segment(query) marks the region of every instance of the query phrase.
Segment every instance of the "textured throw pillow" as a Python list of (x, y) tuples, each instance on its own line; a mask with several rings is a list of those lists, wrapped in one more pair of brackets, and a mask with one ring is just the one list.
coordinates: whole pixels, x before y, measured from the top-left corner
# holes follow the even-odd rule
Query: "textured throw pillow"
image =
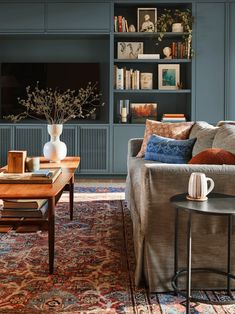
[(182, 164), (188, 163), (192, 155), (192, 149), (196, 139), (178, 140), (163, 137), (156, 135), (151, 135), (147, 144), (145, 155), (145, 160), (152, 160), (161, 162), (165, 163)]
[(233, 125), (225, 124), (219, 128), (215, 136), (212, 146), (212, 148), (220, 148), (235, 154), (235, 126)]
[(154, 134), (165, 137), (181, 140), (187, 139), (189, 136), (190, 131), (194, 123), (194, 122), (169, 123), (164, 123), (146, 119), (146, 124), (144, 138), (141, 148), (138, 154), (137, 153), (137, 157), (144, 157), (147, 144), (147, 143), (151, 135)]
[(196, 142), (193, 148), (192, 155), (193, 157), (202, 151), (203, 151), (209, 148), (212, 148), (213, 141), (215, 136), (218, 129), (218, 127), (214, 127), (214, 126), (207, 123), (207, 122), (199, 121), (201, 122), (196, 122), (192, 128), (190, 133), (189, 138), (197, 138)]
[(212, 149), (208, 149), (201, 152), (192, 158), (189, 162), (189, 164), (235, 164), (235, 155), (223, 149), (211, 148)]
[(222, 121), (224, 120), (220, 121), (219, 121), (216, 126), (218, 126), (219, 127), (224, 125), (227, 124), (235, 125), (235, 121), (226, 120)]

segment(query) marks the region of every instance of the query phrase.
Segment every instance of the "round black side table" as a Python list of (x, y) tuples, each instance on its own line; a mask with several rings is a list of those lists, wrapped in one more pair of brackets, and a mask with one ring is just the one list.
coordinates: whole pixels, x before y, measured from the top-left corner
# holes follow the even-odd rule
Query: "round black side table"
[[(212, 193), (208, 196), (208, 200), (202, 202), (198, 201), (186, 200), (186, 194), (181, 194), (173, 196), (170, 200), (172, 204), (176, 209), (175, 220), (175, 232), (174, 255), (174, 276), (172, 279), (172, 286), (174, 291), (182, 295), (186, 298), (186, 313), (190, 314), (190, 302), (196, 302), (219, 305), (230, 304), (234, 304), (235, 301), (231, 293), (231, 279), (235, 279), (234, 275), (230, 273), (232, 261), (231, 259), (232, 239), (232, 223), (233, 215), (235, 215), (235, 196), (226, 195), (217, 193)], [(192, 220), (192, 214), (215, 215), (220, 215), (227, 216), (228, 220), (227, 254), (227, 272), (212, 268), (191, 268), (191, 262), (192, 236), (191, 232)], [(206, 272), (218, 274), (227, 277), (227, 294), (230, 296), (231, 300), (225, 301), (211, 301), (205, 300), (191, 296), (191, 276), (192, 272)], [(179, 270), (178, 267), (178, 226), (179, 210), (183, 210), (188, 213), (187, 244), (187, 267)], [(177, 285), (177, 281), (178, 277), (185, 274), (187, 275), (187, 284), (186, 293), (179, 289)]]

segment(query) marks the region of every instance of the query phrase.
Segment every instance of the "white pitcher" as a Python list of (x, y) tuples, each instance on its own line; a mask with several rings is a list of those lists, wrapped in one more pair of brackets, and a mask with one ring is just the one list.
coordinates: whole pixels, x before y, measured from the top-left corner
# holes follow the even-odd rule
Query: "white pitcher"
[[(204, 200), (208, 198), (206, 196), (213, 190), (214, 186), (214, 182), (211, 178), (205, 177), (207, 176), (203, 173), (195, 172), (196, 173), (192, 173), (189, 180), (188, 189), (188, 196), (193, 199)], [(209, 188), (208, 185), (208, 181), (209, 183)]]

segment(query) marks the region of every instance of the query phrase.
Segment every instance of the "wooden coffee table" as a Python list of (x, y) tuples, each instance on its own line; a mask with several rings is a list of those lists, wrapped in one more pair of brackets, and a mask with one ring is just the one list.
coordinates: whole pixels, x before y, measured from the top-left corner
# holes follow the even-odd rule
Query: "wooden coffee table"
[(67, 157), (59, 163), (51, 163), (40, 157), (40, 168), (53, 168), (60, 167), (62, 168), (62, 172), (53, 184), (6, 184), (0, 183), (0, 199), (48, 199), (48, 215), (47, 219), (31, 218), (26, 218), (24, 221), (20, 218), (0, 218), (0, 224), (14, 225), (20, 222), (22, 224), (37, 224), (44, 225), (48, 231), (49, 259), (49, 273), (52, 274), (54, 269), (54, 253), (55, 231), (55, 206), (66, 187), (69, 187), (70, 203), (70, 219), (73, 219), (74, 184), (74, 174), (80, 163), (80, 157)]

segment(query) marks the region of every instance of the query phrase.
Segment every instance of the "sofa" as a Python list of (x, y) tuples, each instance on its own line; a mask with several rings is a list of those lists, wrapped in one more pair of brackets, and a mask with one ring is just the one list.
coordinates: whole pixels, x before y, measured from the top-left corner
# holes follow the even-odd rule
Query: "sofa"
[[(174, 273), (174, 233), (175, 211), (169, 200), (174, 195), (187, 192), (189, 177), (192, 172), (202, 172), (214, 180), (215, 184), (214, 192), (229, 194), (235, 196), (235, 165), (193, 164), (170, 164), (147, 160), (136, 156), (140, 150), (143, 139), (137, 138), (129, 140), (128, 147), (128, 173), (126, 183), (126, 198), (131, 214), (133, 225), (133, 236), (136, 261), (135, 276), (135, 284), (139, 286), (146, 285), (151, 292), (163, 292), (172, 291), (171, 280)], [(227, 220), (223, 217), (215, 216), (193, 215), (192, 246), (192, 267), (212, 267), (226, 270), (227, 246)], [(189, 134), (189, 138), (197, 138), (192, 153), (193, 157), (205, 149), (213, 147), (220, 148), (235, 154), (235, 126), (226, 124), (216, 128), (204, 122), (196, 122), (192, 127)], [(201, 287), (210, 289), (226, 287), (226, 280), (222, 276), (199, 274), (193, 275), (193, 287)], [(181, 212), (179, 219), (179, 267), (186, 267), (186, 247), (187, 213)], [(184, 284), (185, 279), (181, 278), (180, 285)], [(235, 273), (235, 261), (233, 264), (233, 273)], [(234, 230), (233, 240), (235, 244), (235, 230)], [(235, 254), (235, 249), (232, 256), (234, 262)]]

